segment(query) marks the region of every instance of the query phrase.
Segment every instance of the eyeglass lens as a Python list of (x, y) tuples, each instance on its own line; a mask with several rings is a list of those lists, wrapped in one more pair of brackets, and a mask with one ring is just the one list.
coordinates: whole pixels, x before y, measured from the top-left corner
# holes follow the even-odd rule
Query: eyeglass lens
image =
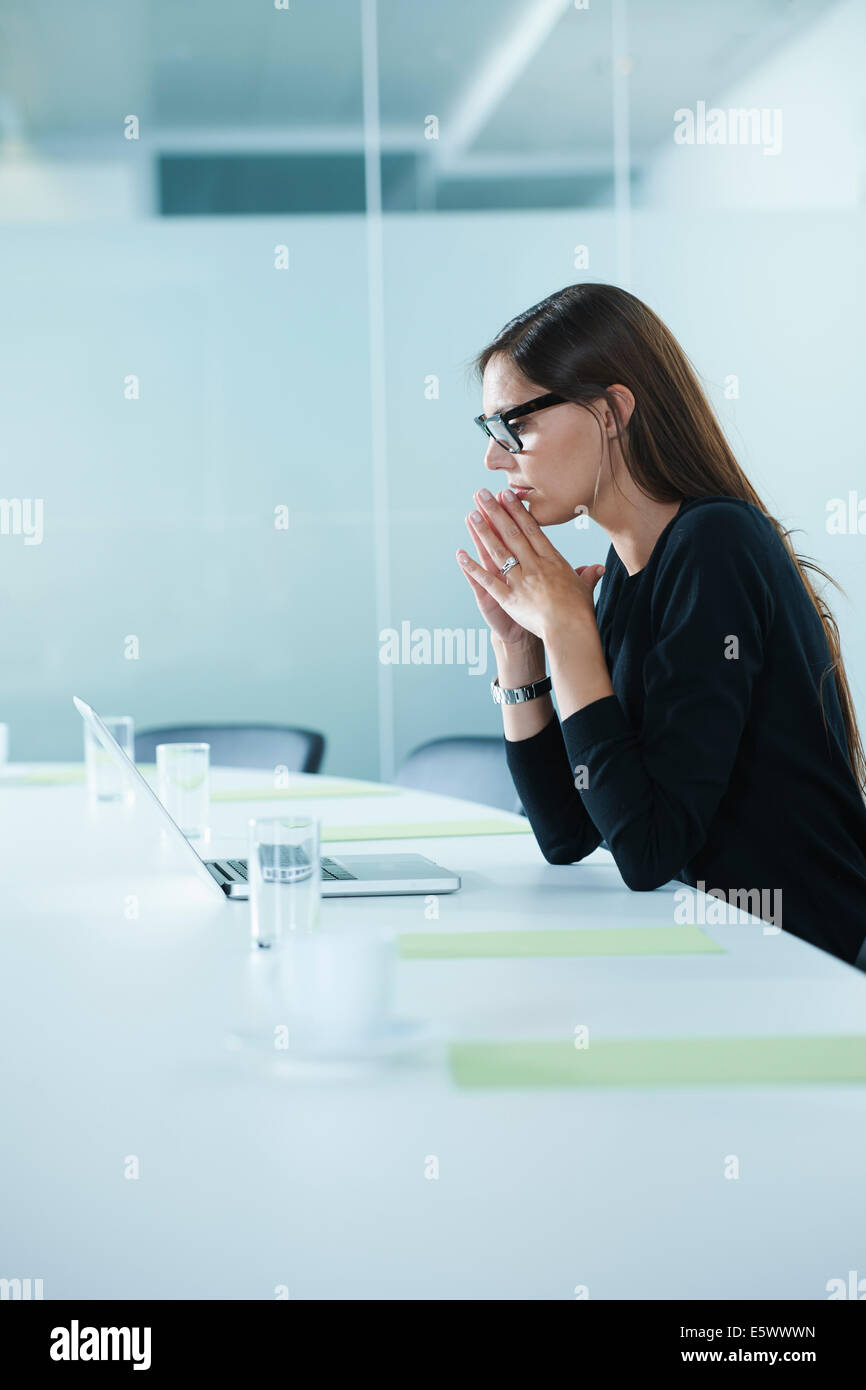
[(515, 439), (503, 422), (499, 420), (493, 419), (486, 422), (488, 433), (498, 442), (502, 444), (510, 451), (515, 451), (516, 447)]

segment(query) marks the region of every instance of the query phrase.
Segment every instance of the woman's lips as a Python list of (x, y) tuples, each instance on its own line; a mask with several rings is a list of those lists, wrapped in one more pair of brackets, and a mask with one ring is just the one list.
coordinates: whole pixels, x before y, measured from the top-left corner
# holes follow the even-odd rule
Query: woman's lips
[(511, 489), (514, 493), (518, 500), (522, 500), (530, 494), (534, 489), (530, 487), (521, 487), (512, 485)]

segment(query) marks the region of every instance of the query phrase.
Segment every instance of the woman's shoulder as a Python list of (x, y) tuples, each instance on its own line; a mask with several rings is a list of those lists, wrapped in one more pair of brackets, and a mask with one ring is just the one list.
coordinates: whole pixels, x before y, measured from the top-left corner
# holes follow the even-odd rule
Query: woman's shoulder
[(772, 518), (758, 506), (744, 499), (725, 495), (715, 495), (711, 497), (687, 498), (674, 518), (659, 560), (659, 572), (686, 562), (702, 569), (722, 561), (739, 563), (745, 571), (759, 570), (766, 579), (771, 575), (783, 582), (791, 565), (790, 557)]
[(758, 506), (744, 499), (725, 495), (687, 499), (676, 515), (656, 572), (653, 599), (661, 604), (674, 589), (688, 591), (690, 599), (698, 592), (693, 576), (700, 576), (701, 594), (711, 594), (716, 590), (731, 604), (735, 591), (753, 604), (760, 604), (771, 621), (779, 597), (788, 590), (797, 573), (773, 519)]
[(790, 560), (773, 521), (759, 506), (735, 496), (716, 494), (702, 497), (687, 497), (664, 529), (644, 569), (630, 578), (613, 545), (609, 547), (598, 607), (603, 610), (617, 593), (632, 582), (645, 590), (669, 583), (671, 575), (686, 566), (690, 569), (711, 570), (721, 561), (739, 566), (743, 572), (756, 570), (764, 583), (767, 571), (775, 571), (777, 561), (782, 570), (790, 566)]
[(739, 541), (751, 542), (779, 535), (771, 519), (759, 506), (744, 499), (728, 495), (719, 494), (705, 497), (686, 498), (673, 520), (671, 539), (675, 537), (678, 544), (706, 544), (716, 539), (727, 545)]

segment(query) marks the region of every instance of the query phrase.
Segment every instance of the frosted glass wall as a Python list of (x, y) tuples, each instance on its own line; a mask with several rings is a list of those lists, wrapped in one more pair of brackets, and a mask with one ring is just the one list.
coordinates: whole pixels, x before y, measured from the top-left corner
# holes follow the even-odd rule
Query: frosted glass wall
[[(252, 718), (320, 727), (329, 739), (327, 771), (379, 777), (381, 633), (387, 625), (400, 634), (401, 664), (385, 668), (393, 687), (393, 745), (397, 761), (425, 737), (498, 731), (498, 712), (488, 697), (493, 662), (474, 600), (454, 558), (474, 489), (485, 481), (483, 442), (471, 418), (481, 405), (465, 369), (472, 354), (511, 314), (578, 276), (572, 264), (575, 243), (589, 245), (592, 278), (614, 279), (612, 213), (521, 213), (391, 217), (384, 237), (387, 406), (387, 587), (377, 586), (364, 225), (357, 218), (144, 223), (116, 230), (6, 230), (0, 286), (4, 325), (0, 371), (5, 496), (44, 499), (42, 544), (4, 535), (3, 710), (17, 759), (78, 756), (80, 733), (70, 694), (78, 692), (101, 709), (130, 711), (139, 723)], [(862, 443), (850, 415), (862, 392), (862, 321), (866, 312), (866, 226), (860, 213), (668, 215), (645, 211), (633, 216), (633, 288), (666, 318), (699, 369), (741, 461), (770, 508), (797, 532), (796, 543), (845, 585), (850, 603), (830, 590), (860, 702), (866, 685), (864, 536), (827, 532), (827, 503), (863, 486)], [(566, 525), (549, 533), (573, 564), (605, 559), (607, 539), (596, 526), (581, 533)], [(289, 269), (274, 269), (274, 245), (289, 246)]]
[[(843, 583), (848, 599), (829, 589), (861, 718), (866, 722), (866, 515), (866, 478), (856, 412), (863, 390), (866, 304), (863, 111), (864, 9), (856, 0), (756, 9), (754, 5), (545, 7), (513, 4), (447, 11), (339, 0), (331, 32), (320, 11), (252, 12), (242, 5), (208, 5), (207, 43), (192, 11), (157, 4), (149, 48), (120, 22), (114, 48), (93, 42), (114, 20), (107, 13), (82, 29), (71, 13), (45, 29), (18, 10), (8, 42), (20, 65), (0, 65), (0, 573), (0, 721), (10, 725), (12, 759), (79, 758), (82, 731), (70, 697), (79, 693), (104, 713), (131, 713), (138, 724), (250, 720), (308, 725), (327, 735), (325, 772), (386, 779), (418, 742), (447, 734), (500, 733), (487, 631), (456, 559), (475, 488), (491, 480), (474, 417), (482, 402), (467, 367), (473, 355), (512, 315), (576, 279), (619, 282), (647, 300), (675, 332), (701, 374), (738, 457), (771, 510), (796, 531), (795, 544)], [(160, 217), (156, 170), (163, 151), (184, 151), (179, 124), (199, 150), (341, 149), (343, 137), (365, 164), (368, 213)], [(674, 112), (700, 104), (782, 111), (779, 149), (677, 145)], [(573, 564), (604, 560), (608, 538), (594, 526), (549, 533)], [(119, 129), (129, 90), (144, 111), (142, 144), (125, 146)], [(450, 159), (437, 186), (428, 127), (437, 110)], [(13, 509), (23, 500), (41, 507), (38, 538)], [(827, 529), (834, 498), (845, 504), (848, 525)], [(378, 216), (374, 178), (381, 150), (385, 214)], [(387, 211), (421, 197), (429, 211)]]

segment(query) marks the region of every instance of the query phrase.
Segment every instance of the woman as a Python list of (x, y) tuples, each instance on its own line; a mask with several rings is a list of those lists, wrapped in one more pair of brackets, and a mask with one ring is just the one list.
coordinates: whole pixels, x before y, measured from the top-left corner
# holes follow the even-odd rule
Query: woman
[[(629, 888), (650, 891), (674, 879), (723, 897), (732, 921), (739, 905), (848, 962), (866, 969), (866, 762), (832, 616), (805, 571), (826, 572), (795, 554), (786, 530), (769, 514), (738, 465), (684, 352), (659, 318), (637, 298), (613, 285), (583, 284), (566, 287), (510, 321), (474, 363), (483, 383), (486, 468), (505, 471), (510, 492), (475, 492), (477, 508), (466, 520), (480, 560), (456, 553), (491, 631), (499, 675), (491, 688), (502, 709), (508, 766), (539, 845), (549, 863), (580, 861), (604, 840)], [(587, 512), (611, 537), (605, 564), (571, 568), (542, 530)], [(597, 609), (592, 593), (602, 573)]]

